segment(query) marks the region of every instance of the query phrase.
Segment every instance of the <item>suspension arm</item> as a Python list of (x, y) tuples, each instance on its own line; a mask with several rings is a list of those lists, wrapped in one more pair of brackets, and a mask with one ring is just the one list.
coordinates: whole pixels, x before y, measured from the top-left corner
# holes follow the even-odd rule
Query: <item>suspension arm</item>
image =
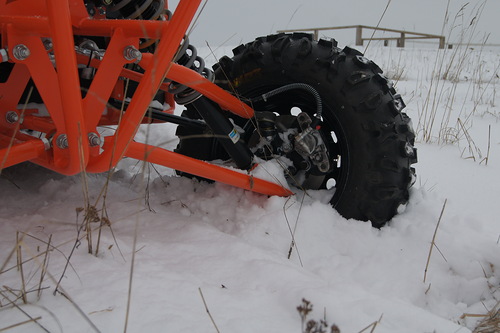
[(161, 165), (202, 177), (255, 192), (268, 195), (287, 196), (294, 195), (291, 191), (286, 188), (274, 183), (240, 172), (205, 162), (157, 147), (135, 142), (131, 142), (125, 154), (126, 156), (137, 159)]

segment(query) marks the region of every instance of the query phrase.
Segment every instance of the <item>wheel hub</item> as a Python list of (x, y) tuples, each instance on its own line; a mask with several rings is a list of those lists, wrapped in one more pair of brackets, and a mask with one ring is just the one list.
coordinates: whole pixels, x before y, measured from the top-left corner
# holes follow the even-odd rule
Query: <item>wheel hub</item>
[[(295, 185), (300, 187), (315, 188), (319, 187), (325, 175), (331, 171), (331, 166), (327, 147), (321, 133), (318, 128), (311, 127), (312, 123), (311, 117), (306, 112), (301, 112), (297, 116), (289, 115), (276, 115), (275, 113), (267, 111), (256, 112), (256, 124), (257, 130), (254, 131), (249, 142), (252, 151), (257, 157), (267, 160), (280, 156), (285, 157), (291, 161), (287, 173), (291, 180)], [(308, 178), (315, 179), (312, 185)]]

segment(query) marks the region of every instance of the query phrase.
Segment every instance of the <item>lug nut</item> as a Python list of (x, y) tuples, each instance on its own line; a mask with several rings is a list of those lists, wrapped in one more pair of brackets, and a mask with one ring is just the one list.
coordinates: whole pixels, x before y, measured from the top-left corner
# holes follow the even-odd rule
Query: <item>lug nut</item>
[(19, 44), (14, 47), (12, 52), (15, 59), (20, 60), (24, 60), (29, 57), (31, 53), (29, 49), (26, 45), (22, 44)]
[(129, 61), (136, 60), (136, 62), (139, 62), (142, 58), (142, 53), (137, 49), (133, 46), (131, 45), (124, 48), (123, 54), (124, 58)]
[(14, 111), (8, 111), (6, 114), (6, 121), (11, 124), (17, 123), (19, 121), (19, 117), (17, 113)]

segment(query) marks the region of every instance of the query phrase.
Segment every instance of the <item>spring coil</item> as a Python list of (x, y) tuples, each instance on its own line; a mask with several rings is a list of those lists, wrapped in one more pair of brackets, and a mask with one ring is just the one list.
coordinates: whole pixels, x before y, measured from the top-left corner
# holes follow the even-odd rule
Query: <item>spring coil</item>
[[(112, 0), (106, 7), (106, 18), (121, 19), (159, 20), (164, 19), (169, 20), (173, 14), (165, 9), (165, 0)], [(178, 64), (191, 69), (213, 82), (214, 78), (213, 71), (205, 67), (205, 63), (203, 59), (197, 55), (197, 51), (195, 47), (189, 44), (189, 38), (186, 36), (183, 41), (176, 56), (174, 61)], [(181, 105), (189, 104), (201, 96), (200, 93), (184, 85), (170, 81), (168, 92), (173, 94), (176, 102)], [(141, 50), (147, 49), (154, 52), (156, 39), (148, 39), (141, 42), (139, 46)]]
[[(113, 19), (129, 19), (152, 20), (169, 20), (171, 16), (171, 12), (165, 9), (165, 0), (108, 0), (109, 3), (106, 7), (106, 17)], [(150, 51), (154, 51), (157, 40), (155, 39), (141, 39), (139, 46), (140, 50)]]
[[(175, 63), (191, 69), (195, 71), (212, 82), (214, 81), (214, 72), (205, 66), (205, 61), (201, 57), (197, 55), (197, 51), (195, 47), (189, 43), (189, 39), (186, 35), (175, 59)], [(187, 86), (174, 82), (170, 82), (168, 92), (174, 95), (174, 98), (177, 104), (184, 105), (191, 103), (200, 97), (202, 94)]]
[(108, 18), (140, 19), (143, 20), (156, 20), (160, 18), (165, 8), (165, 0), (113, 0), (110, 5), (106, 6), (106, 14)]

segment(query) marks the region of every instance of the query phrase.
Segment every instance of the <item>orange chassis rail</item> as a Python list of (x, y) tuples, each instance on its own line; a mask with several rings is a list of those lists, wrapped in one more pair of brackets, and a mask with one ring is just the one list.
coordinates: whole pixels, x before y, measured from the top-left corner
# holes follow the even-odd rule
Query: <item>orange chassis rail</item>
[[(125, 156), (158, 164), (263, 194), (287, 196), (292, 193), (280, 185), (240, 172), (231, 170), (160, 148), (132, 141), (139, 127), (143, 122), (150, 103), (158, 90), (166, 90), (165, 78), (191, 87), (217, 103), (224, 109), (248, 119), (254, 115), (252, 108), (197, 73), (173, 62), (177, 51), (200, 5), (201, 0), (181, 0), (170, 20), (147, 21), (143, 20), (114, 20), (90, 18), (82, 0), (0, 0), (0, 23), (2, 48), (8, 51), (8, 61), (13, 62), (14, 66), (7, 80), (0, 84), (0, 173), (3, 168), (27, 161), (32, 162), (66, 175), (73, 175), (82, 172), (100, 173), (110, 170)], [(105, 54), (100, 61), (75, 52), (74, 35), (106, 37), (109, 41)], [(124, 65), (135, 61), (124, 58), (124, 50), (128, 47), (138, 48), (141, 37), (160, 40), (154, 54), (143, 53), (139, 65), (146, 71), (142, 74), (124, 69)], [(125, 114), (107, 107), (107, 102), (111, 96), (125, 97), (119, 88), (125, 77), (139, 82)], [(34, 83), (47, 109), (48, 115), (43, 115), (23, 105), (22, 96), (30, 78)], [(77, 66), (89, 64), (98, 70), (85, 96), (81, 92)], [(110, 124), (117, 125), (115, 134), (105, 137), (103, 147), (88, 138), (97, 137), (97, 127)], [(31, 130), (46, 134), (44, 139), (25, 134), (20, 130)], [(65, 144), (56, 144), (57, 140), (62, 140)]]

